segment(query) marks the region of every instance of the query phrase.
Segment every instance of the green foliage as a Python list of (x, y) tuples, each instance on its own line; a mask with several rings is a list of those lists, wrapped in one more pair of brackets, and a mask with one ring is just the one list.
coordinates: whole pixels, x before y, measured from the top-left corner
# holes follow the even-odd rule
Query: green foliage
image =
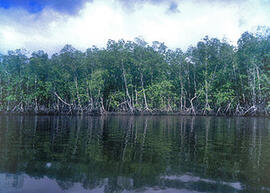
[(215, 97), (215, 100), (218, 107), (224, 107), (229, 104), (232, 103), (234, 105), (235, 105), (236, 95), (235, 96), (235, 91), (231, 88), (231, 84), (228, 82), (220, 88), (217, 92), (214, 97)]
[[(168, 49), (164, 43), (155, 41), (150, 45), (142, 39), (136, 38), (134, 42), (121, 40), (117, 41), (109, 40), (106, 48), (102, 49), (95, 47), (90, 48), (83, 52), (77, 50), (70, 45), (66, 45), (60, 52), (49, 57), (43, 50), (32, 53), (31, 57), (26, 56), (26, 50), (11, 51), (6, 55), (0, 55), (0, 105), (2, 110), (34, 108), (41, 105), (58, 110), (69, 108), (80, 109), (96, 109), (101, 107), (108, 111), (130, 111), (147, 109), (152, 110), (172, 111), (196, 109), (209, 111), (221, 108), (225, 110), (229, 104), (231, 109), (237, 106), (244, 106), (259, 105), (266, 108), (270, 100), (270, 37), (269, 30), (265, 28), (259, 28), (256, 34), (245, 32), (238, 41), (237, 47), (232, 46), (225, 40), (206, 37), (193, 47), (184, 52), (179, 49), (173, 50)], [(23, 104), (20, 108), (17, 104)], [(194, 107), (191, 103), (192, 98)]]
[(119, 92), (115, 92), (109, 95), (110, 107), (112, 111), (117, 111), (115, 110), (119, 109), (120, 105), (122, 102), (125, 96), (125, 93), (121, 91), (117, 91)]
[(176, 97), (176, 95), (172, 92), (173, 88), (173, 84), (169, 81), (163, 80), (165, 81), (159, 82), (161, 83), (156, 83), (150, 86), (146, 89), (147, 96), (149, 100), (150, 102), (151, 100), (150, 107), (152, 108), (164, 110), (167, 109), (170, 104)]

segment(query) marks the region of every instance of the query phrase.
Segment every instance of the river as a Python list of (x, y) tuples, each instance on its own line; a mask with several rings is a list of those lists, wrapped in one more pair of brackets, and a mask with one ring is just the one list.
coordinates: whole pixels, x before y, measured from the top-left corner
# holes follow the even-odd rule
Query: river
[(211, 192), (229, 193), (248, 192), (253, 193), (270, 192), (270, 119), (266, 118), (244, 117), (209, 117), (169, 116), (106, 116), (102, 117), (78, 116), (0, 116), (0, 193), (97, 193), (101, 192), (114, 193), (146, 192), (151, 193), (186, 193)]

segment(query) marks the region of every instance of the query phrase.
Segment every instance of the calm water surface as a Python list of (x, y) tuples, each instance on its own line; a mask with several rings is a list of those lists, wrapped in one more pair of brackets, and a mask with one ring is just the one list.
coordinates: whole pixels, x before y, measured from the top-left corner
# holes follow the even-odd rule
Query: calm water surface
[(248, 192), (252, 193), (263, 192), (270, 192), (270, 120), (266, 118), (225, 118), (207, 117), (147, 116), (140, 117), (134, 116), (82, 117), (48, 116), (0, 116), (0, 193), (95, 193), (104, 192), (108, 193), (117, 192), (127, 193), (131, 192), (168, 193), (183, 193), (214, 192), (227, 193)]

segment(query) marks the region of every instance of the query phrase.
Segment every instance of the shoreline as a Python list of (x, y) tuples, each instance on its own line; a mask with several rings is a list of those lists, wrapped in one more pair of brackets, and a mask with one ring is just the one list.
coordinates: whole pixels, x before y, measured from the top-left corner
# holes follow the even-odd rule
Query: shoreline
[(27, 112), (14, 112), (0, 111), (0, 116), (3, 115), (27, 116), (185, 116), (204, 117), (208, 116), (215, 117), (259, 117), (270, 118), (270, 114), (266, 113), (257, 113), (237, 114), (218, 114), (214, 112), (210, 112), (206, 114), (202, 113), (199, 112), (195, 114), (193, 113), (187, 113), (178, 111), (172, 112), (161, 111), (157, 112), (146, 111), (138, 112), (107, 112), (107, 111), (102, 113), (98, 112), (73, 113), (61, 112), (33, 112), (35, 111)]

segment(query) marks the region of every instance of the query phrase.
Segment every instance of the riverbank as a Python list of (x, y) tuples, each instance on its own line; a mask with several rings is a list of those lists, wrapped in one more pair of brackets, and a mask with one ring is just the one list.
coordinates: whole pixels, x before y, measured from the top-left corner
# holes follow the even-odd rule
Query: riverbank
[(189, 111), (176, 111), (154, 110), (141, 110), (143, 111), (134, 110), (133, 112), (129, 111), (119, 111), (115, 112), (105, 111), (100, 109), (88, 110), (89, 111), (76, 109), (72, 110), (65, 109), (60, 111), (49, 109), (36, 110), (18, 111), (0, 111), (0, 115), (77, 115), (100, 116), (105, 116), (109, 115), (116, 116), (120, 115), (123, 116), (128, 116), (132, 115), (137, 116), (159, 116), (163, 115), (182, 116), (238, 116), (242, 117), (246, 116), (263, 117), (270, 117), (270, 110), (268, 109), (259, 109), (253, 106), (254, 107), (244, 108), (240, 111), (236, 109), (237, 110), (232, 110), (224, 112), (222, 111), (207, 111), (201, 110), (193, 111), (187, 110)]

